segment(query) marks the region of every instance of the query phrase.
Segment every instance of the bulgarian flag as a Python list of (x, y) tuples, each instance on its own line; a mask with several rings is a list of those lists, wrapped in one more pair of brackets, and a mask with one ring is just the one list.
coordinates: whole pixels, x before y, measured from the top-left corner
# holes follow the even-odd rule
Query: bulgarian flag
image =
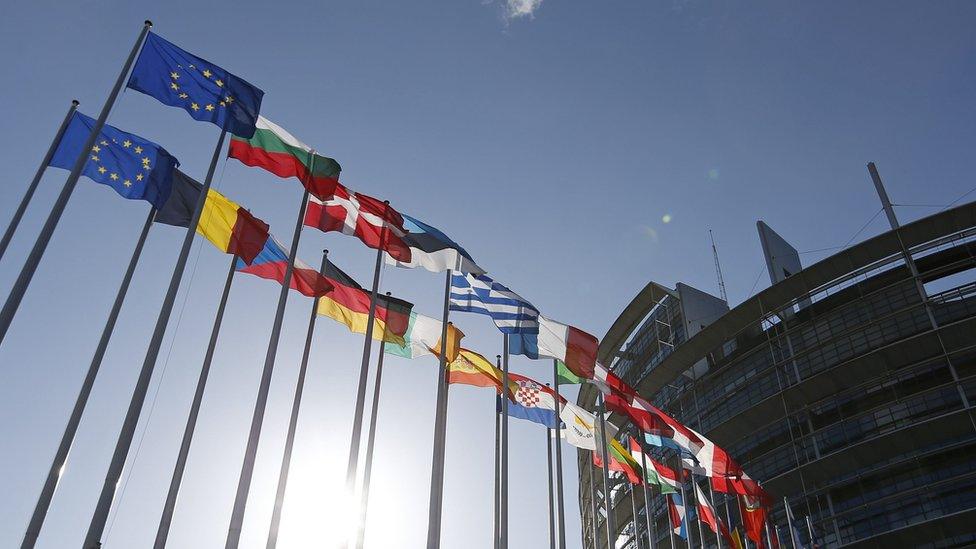
[(570, 372), (580, 378), (593, 379), (599, 342), (597, 338), (577, 328), (551, 320), (539, 315), (538, 320), (539, 326), (538, 333), (522, 333), (509, 335), (510, 354), (524, 355), (531, 359), (552, 358), (562, 362)]
[(334, 159), (319, 155), (310, 147), (299, 140), (279, 126), (261, 116), (257, 117), (255, 135), (247, 139), (232, 135), (228, 156), (239, 160), (249, 166), (262, 168), (282, 178), (297, 177), (309, 192), (315, 196), (324, 197), (332, 195), (337, 185), (341, 167)]
[[(287, 251), (274, 236), (269, 236), (260, 252), (250, 264), (239, 257), (235, 268), (238, 272), (243, 272), (283, 283), (285, 273), (289, 260)], [(289, 287), (309, 297), (319, 297), (333, 290), (333, 285), (316, 270), (296, 258)]]

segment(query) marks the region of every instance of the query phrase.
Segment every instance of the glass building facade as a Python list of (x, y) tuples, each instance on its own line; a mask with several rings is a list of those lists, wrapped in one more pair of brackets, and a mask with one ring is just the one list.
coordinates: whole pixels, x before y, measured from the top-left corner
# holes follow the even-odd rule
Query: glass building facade
[[(924, 218), (851, 247), (795, 273), (726, 312), (693, 316), (700, 295), (651, 283), (628, 305), (601, 342), (600, 359), (657, 406), (726, 449), (777, 500), (769, 516), (782, 546), (825, 547), (960, 547), (976, 544), (976, 298), (976, 202)], [(617, 473), (611, 473), (612, 518), (607, 521), (602, 471), (593, 467), (590, 452), (579, 452), (580, 492), (584, 547), (672, 547), (664, 497), (652, 493), (646, 506), (640, 486), (634, 489)], [(716, 491), (712, 500), (718, 514), (733, 526), (741, 524), (739, 504)], [(676, 547), (717, 547), (716, 535), (694, 524), (687, 541), (675, 538)], [(578, 403), (591, 410), (596, 409), (596, 389), (583, 387)], [(610, 421), (621, 427), (618, 437), (636, 434), (625, 417), (610, 414)], [(653, 449), (655, 457), (675, 469), (678, 461), (671, 450)], [(792, 533), (787, 527), (786, 504), (794, 517)]]

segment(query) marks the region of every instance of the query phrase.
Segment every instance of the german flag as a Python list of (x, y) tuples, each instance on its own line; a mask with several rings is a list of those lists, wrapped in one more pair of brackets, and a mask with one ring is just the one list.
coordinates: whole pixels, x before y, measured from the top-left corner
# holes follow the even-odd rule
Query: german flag
[[(215, 190), (210, 189), (199, 221), (195, 231), (206, 238), (216, 247), (226, 253), (236, 255), (249, 265), (262, 250), (269, 237), (269, 225), (250, 214), (247, 210)], [(154, 221), (161, 223), (183, 227), (189, 226), (203, 186), (178, 170), (174, 170), (172, 192), (163, 207), (157, 212)]]
[[(331, 318), (347, 326), (352, 332), (365, 334), (369, 315), (371, 293), (365, 290), (353, 279), (329, 260), (325, 273), (326, 280), (334, 286), (333, 290), (320, 297), (317, 311), (319, 315)], [(401, 346), (405, 344), (404, 336), (407, 331), (413, 305), (406, 301), (382, 294), (377, 296), (377, 300), (373, 330), (373, 339), (394, 343)]]

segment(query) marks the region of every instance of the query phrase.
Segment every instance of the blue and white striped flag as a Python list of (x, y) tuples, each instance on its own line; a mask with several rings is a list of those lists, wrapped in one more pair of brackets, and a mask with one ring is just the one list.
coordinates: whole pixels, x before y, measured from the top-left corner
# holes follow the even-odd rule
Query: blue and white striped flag
[(503, 285), (496, 282), (486, 275), (478, 275), (453, 273), (450, 295), (450, 310), (484, 314), (490, 316), (500, 331), (506, 334), (537, 334), (539, 329), (539, 311), (529, 302)]

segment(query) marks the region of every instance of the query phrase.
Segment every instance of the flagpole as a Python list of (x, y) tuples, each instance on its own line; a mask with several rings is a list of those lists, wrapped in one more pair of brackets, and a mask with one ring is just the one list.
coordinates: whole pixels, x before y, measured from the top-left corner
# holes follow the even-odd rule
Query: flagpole
[[(297, 427), (297, 423), (303, 394), (308, 364), (320, 297), (315, 297), (312, 304), (302, 358), (296, 385), (283, 455), (279, 472), (279, 476), (275, 499), (266, 547), (272, 549), (276, 548), (283, 504), (285, 496)], [(328, 250), (323, 250), (323, 255), (319, 273), (324, 275), (327, 270), (328, 262)]]
[[(500, 481), (499, 477), (500, 471), (500, 438), (502, 398), (503, 398), (500, 392), (496, 396), (495, 425), (495, 455), (494, 478), (494, 519), (493, 548), (498, 549), (499, 545), (499, 538), (500, 496)], [(501, 359), (500, 355), (496, 355), (496, 365), (500, 370), (500, 365)]]
[(546, 429), (547, 453), (548, 479), (549, 513), (549, 519), (550, 549), (556, 549), (555, 514), (554, 490), (553, 481), (553, 460), (552, 456), (553, 448), (553, 439), (552, 435), (554, 431), (547, 426)]
[[(731, 514), (729, 508), (729, 504), (728, 493), (724, 500), (724, 504), (725, 512), (726, 516), (727, 528), (729, 528), (731, 533), (732, 525)], [(736, 548), (730, 548), (733, 549), (738, 549)], [(714, 502), (714, 495), (713, 500)], [(710, 488), (711, 491), (711, 485)]]
[(633, 537), (634, 543), (633, 545), (634, 549), (640, 549), (638, 530), (637, 508), (636, 501), (636, 492), (632, 483), (630, 486), (630, 496), (632, 507), (632, 511)]
[(810, 545), (812, 549), (814, 542), (814, 532), (812, 522), (810, 515), (806, 515), (805, 519), (807, 525)]
[(446, 442), (447, 407), (449, 386), (447, 376), (447, 346), (452, 269), (445, 272), (445, 288), (442, 317), (441, 345), (440, 349), (435, 404), (435, 414), (432, 456), (432, 461), (427, 538), (427, 549), (438, 549), (440, 545), (444, 465)]
[(596, 502), (596, 489), (593, 477), (595, 468), (591, 458), (591, 462), (588, 471), (591, 499), (592, 526), (593, 548), (598, 549), (599, 545), (598, 527), (599, 523), (598, 518), (598, 510)]
[(598, 396), (599, 401), (598, 406), (600, 421), (601, 453), (603, 466), (604, 498), (605, 508), (607, 515), (606, 523), (607, 525), (607, 533), (608, 549), (613, 549), (615, 546), (615, 526), (612, 513), (612, 497), (609, 476), (609, 463), (607, 443), (604, 395), (599, 391)]
[(303, 193), (301, 204), (297, 218), (289, 253), (289, 258), (282, 281), (274, 320), (257, 395), (236, 494), (225, 544), (225, 549), (236, 549), (239, 545), (250, 486), (253, 474), (258, 446), (264, 419), (284, 313), (291, 282), (309, 196), (309, 192), (306, 187)]
[(701, 512), (697, 507), (700, 507), (698, 496), (697, 482), (694, 477), (693, 472), (691, 475), (691, 481), (693, 485), (692, 492), (696, 505), (696, 511), (700, 543), (702, 549), (706, 549), (704, 534)]
[[(561, 422), (557, 416), (554, 441), (555, 446), (556, 490), (556, 501), (558, 533), (558, 549), (566, 549), (566, 543), (563, 486), (563, 475), (561, 445), (562, 436), (561, 431)], [(554, 390), (559, 401), (559, 388), (558, 361), (553, 359)]]
[(72, 100), (71, 105), (52, 142), (25, 193), (0, 241), (0, 258), (1, 260), (36, 190), (43, 175), (60, 143), (61, 139), (79, 104), (78, 100)]
[[(509, 408), (509, 399), (505, 398), (502, 402), (501, 451), (501, 488), (500, 545), (500, 549), (508, 549), (508, 430)], [(509, 386), (509, 342), (507, 334), (503, 334), (503, 356), (502, 361), (503, 387), (506, 392)]]
[[(386, 339), (383, 339), (380, 345), (378, 362), (374, 382), (374, 388), (371, 406), (370, 422), (367, 435), (367, 443), (365, 453), (364, 474), (360, 498), (361, 511), (356, 545), (357, 549), (362, 549), (364, 544), (370, 485), (374, 451), (378, 409), (380, 395)], [(387, 297), (391, 295), (390, 291), (386, 293)]]
[[(693, 535), (692, 531), (693, 523), (690, 519), (690, 515), (688, 505), (688, 500), (686, 496), (684, 485), (684, 472), (681, 466), (681, 459), (680, 454), (676, 454), (678, 468), (675, 469), (679, 480), (678, 484), (681, 495), (682, 503), (685, 508), (685, 517), (681, 520), (687, 524), (686, 538), (685, 539), (689, 549), (693, 549)], [(695, 509), (696, 517), (697, 515), (697, 509)], [(703, 545), (701, 549), (705, 549)], [(681, 525), (679, 524), (679, 530)]]
[(796, 548), (796, 544), (797, 542), (794, 529), (793, 522), (792, 512), (790, 508), (786, 496), (783, 497), (784, 508), (786, 512), (786, 517), (788, 522), (788, 526), (790, 538), (793, 548)]
[[(380, 271), (382, 265), (383, 247), (385, 240), (386, 222), (384, 217), (384, 225), (377, 250), (374, 268), (374, 273), (370, 296), (370, 305), (367, 322), (357, 392), (347, 466), (346, 491), (346, 497), (354, 510), (356, 507), (355, 487), (358, 474), (358, 467), (364, 410), (369, 368), (373, 327), (375, 319)], [(390, 201), (384, 201), (384, 215)], [(343, 541), (348, 544), (348, 539)]]
[[(710, 501), (709, 501), (714, 513), (715, 509), (715, 504), (714, 493), (711, 485), (711, 481), (706, 478), (706, 482), (708, 483), (709, 491), (708, 497)], [(722, 549), (721, 537), (720, 532), (720, 527), (715, 533), (716, 537), (717, 549)], [(720, 522), (720, 518), (716, 515), (716, 523)]]
[(644, 497), (646, 525), (648, 533), (649, 545), (651, 549), (656, 549), (656, 542), (652, 520), (652, 513), (650, 501), (649, 490), (646, 480), (647, 476), (647, 468), (645, 447), (644, 430), (638, 431), (640, 437), (639, 441), (639, 447), (641, 451), (641, 466), (644, 473), (643, 492)]
[(770, 525), (768, 519), (769, 515), (767, 513), (767, 519), (764, 523), (764, 527), (766, 535), (767, 540), (767, 544), (769, 547), (773, 547), (772, 541), (771, 530)]
[(89, 398), (103, 358), (113, 331), (155, 215), (155, 209), (151, 207), (122, 280), (114, 302), (107, 319), (91, 363), (68, 420), (58, 448), (56, 452), (27, 529), (21, 548), (30, 549), (35, 545), (58, 484)]
[(116, 488), (121, 476), (131, 445), (164, 337), (167, 325), (171, 315), (196, 231), (227, 133), (226, 129), (222, 129), (219, 136), (204, 183), (191, 220), (187, 227), (180, 253), (177, 259), (166, 295), (161, 306), (140, 374), (133, 392), (109, 469), (84, 542), (85, 549), (98, 549), (113, 500)]
[(210, 338), (187, 420), (178, 456), (176, 461), (167, 496), (159, 523), (154, 545), (154, 549), (162, 549), (166, 546), (172, 519), (181, 485), (191, 443), (195, 429), (215, 350), (226, 306), (233, 280), (238, 256), (232, 255), (229, 269), (216, 314)]
[[(668, 519), (669, 533), (670, 549), (676, 549), (676, 543), (674, 535), (674, 529), (675, 527), (673, 523), (670, 511), (670, 507), (666, 499), (666, 514)], [(666, 496), (670, 500), (673, 504), (673, 496)]]
[(97, 139), (120, 92), (142, 44), (152, 25), (152, 21), (146, 20), (142, 29), (129, 55), (124, 63), (121, 71), (96, 121), (91, 133), (85, 141), (68, 177), (45, 222), (0, 313), (0, 344), (3, 341), (42, 257), (79, 179), (91, 149)]

